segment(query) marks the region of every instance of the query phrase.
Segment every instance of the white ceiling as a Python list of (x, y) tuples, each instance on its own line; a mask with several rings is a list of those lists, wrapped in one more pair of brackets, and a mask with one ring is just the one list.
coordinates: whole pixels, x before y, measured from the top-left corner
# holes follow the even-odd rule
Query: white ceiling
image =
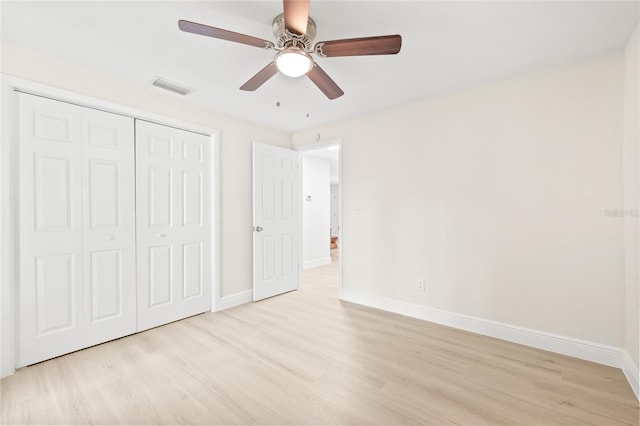
[(321, 58), (316, 60), (346, 93), (340, 98), (330, 101), (305, 77), (296, 80), (278, 74), (255, 92), (244, 92), (237, 89), (250, 77), (272, 60), (273, 52), (253, 47), (181, 32), (176, 25), (180, 18), (272, 40), (271, 21), (282, 9), (281, 1), (144, 1), (2, 2), (1, 41), (43, 51), (111, 74), (119, 78), (147, 85), (158, 75), (197, 89), (185, 99), (196, 104), (288, 132), (295, 132), (427, 97), (498, 80), (532, 70), (623, 47), (638, 20), (638, 2), (590, 1), (490, 1), (452, 2), (418, 1), (339, 1), (311, 0), (311, 15), (319, 27), (316, 41), (399, 33), (404, 37), (402, 51), (396, 56)]

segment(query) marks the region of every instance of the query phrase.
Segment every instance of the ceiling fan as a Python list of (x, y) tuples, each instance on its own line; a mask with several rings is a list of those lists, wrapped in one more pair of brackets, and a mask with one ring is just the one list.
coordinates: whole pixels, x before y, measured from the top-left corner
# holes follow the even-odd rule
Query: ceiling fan
[(309, 0), (283, 0), (284, 12), (274, 18), (272, 26), (276, 42), (269, 41), (243, 34), (185, 20), (179, 20), (179, 27), (182, 31), (277, 51), (273, 60), (239, 88), (246, 91), (254, 91), (262, 85), (279, 71), (289, 77), (299, 77), (306, 74), (313, 83), (330, 99), (338, 98), (345, 93), (340, 88), (311, 57), (312, 53), (324, 57), (398, 54), (401, 48), (402, 40), (401, 35), (391, 35), (324, 41), (313, 44), (316, 34), (316, 24), (309, 15)]

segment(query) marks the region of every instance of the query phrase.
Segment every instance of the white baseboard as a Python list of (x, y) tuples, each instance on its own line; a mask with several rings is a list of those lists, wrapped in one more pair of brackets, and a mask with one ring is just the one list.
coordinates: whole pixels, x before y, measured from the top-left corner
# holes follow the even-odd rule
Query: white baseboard
[[(434, 308), (368, 294), (359, 291), (343, 288), (341, 292), (341, 299), (350, 302), (432, 322), (480, 334), (528, 346), (606, 365), (621, 368), (623, 364), (622, 350), (615, 347), (554, 334), (456, 313)], [(636, 375), (636, 390), (638, 384)]]
[(622, 370), (625, 375), (635, 394), (640, 402), (640, 367), (636, 365), (627, 351), (625, 350), (623, 353), (623, 359)]
[(240, 292), (235, 294), (223, 297), (217, 300), (216, 305), (214, 309), (215, 312), (219, 311), (253, 301), (253, 291), (251, 290)]
[(331, 263), (331, 258), (330, 256), (328, 257), (320, 258), (311, 260), (309, 261), (305, 261), (303, 264), (303, 268), (304, 270), (315, 267), (320, 266)]

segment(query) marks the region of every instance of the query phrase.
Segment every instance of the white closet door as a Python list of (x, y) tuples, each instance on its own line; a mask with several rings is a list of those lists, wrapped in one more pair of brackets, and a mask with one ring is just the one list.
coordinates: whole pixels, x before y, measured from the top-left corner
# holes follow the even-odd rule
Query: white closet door
[(19, 307), (17, 368), (82, 348), (82, 205), (81, 196), (82, 154), (82, 129), (80, 113), (75, 106), (29, 95), (19, 94), (19, 211), (18, 215), (20, 236), (19, 269)]
[(89, 346), (134, 333), (136, 328), (135, 199), (134, 141), (134, 119), (91, 109), (83, 109), (83, 213), (84, 217), (83, 236), (84, 265), (83, 270), (85, 331), (84, 345)]
[(19, 94), (19, 258), (20, 262), (18, 304), (19, 320), (17, 366), (24, 366), (124, 335), (135, 331), (135, 245), (134, 220), (133, 119), (27, 94)]
[(138, 330), (146, 329), (210, 310), (211, 306), (210, 204), (211, 193), (210, 182), (210, 142), (207, 136), (143, 121), (136, 120), (136, 177), (137, 233), (138, 313)]

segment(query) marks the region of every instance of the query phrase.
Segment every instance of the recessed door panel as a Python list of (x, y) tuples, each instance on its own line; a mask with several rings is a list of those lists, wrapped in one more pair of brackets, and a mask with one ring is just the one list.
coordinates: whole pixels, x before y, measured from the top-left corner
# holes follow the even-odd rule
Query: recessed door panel
[(282, 203), (281, 210), (281, 220), (293, 220), (293, 207), (292, 203), (294, 199), (293, 194), (293, 182), (290, 180), (283, 180), (281, 183), (281, 195), (282, 193), (281, 202)]
[(171, 158), (172, 152), (173, 141), (171, 137), (166, 137), (155, 135), (149, 135), (148, 139), (149, 141), (149, 155), (161, 157)]
[(261, 168), (264, 169), (273, 169), (274, 167), (274, 155), (271, 153), (262, 153), (260, 154), (261, 164)]
[[(60, 111), (52, 111), (48, 113), (37, 111), (32, 111), (33, 121), (33, 134), (34, 138), (66, 143), (73, 143), (72, 130), (75, 118), (73, 113), (67, 113), (61, 109)], [(23, 117), (27, 120), (30, 118)]]
[(171, 303), (173, 278), (172, 273), (173, 265), (172, 246), (158, 246), (149, 248), (149, 278), (150, 282), (149, 301), (149, 307), (155, 307)]
[(71, 206), (72, 202), (71, 175), (71, 158), (34, 154), (35, 174), (33, 181), (36, 198), (36, 216), (37, 220), (36, 227), (37, 231), (68, 230), (72, 228), (72, 215)]
[(203, 144), (200, 142), (187, 141), (183, 141), (183, 159), (189, 161), (193, 161), (197, 162), (202, 163), (203, 159), (202, 152), (203, 154)]
[(149, 224), (152, 226), (171, 226), (172, 222), (173, 186), (173, 174), (171, 169), (154, 167), (149, 168)]
[(275, 198), (274, 183), (273, 179), (269, 178), (264, 178), (261, 183), (262, 194), (261, 198), (262, 216), (262, 221), (270, 221), (274, 220), (275, 216)]
[(294, 272), (294, 267), (293, 263), (294, 259), (293, 247), (294, 247), (292, 235), (282, 235), (282, 247), (281, 251), (282, 255), (282, 276), (288, 276)]
[(264, 256), (263, 257), (263, 269), (262, 281), (268, 281), (273, 279), (275, 275), (274, 260), (275, 243), (273, 236), (268, 236), (263, 239), (262, 243)]
[(183, 171), (183, 225), (202, 225), (202, 172), (195, 172)]
[(122, 263), (121, 250), (104, 250), (106, 251), (91, 252), (91, 322), (101, 321), (122, 315), (123, 300), (122, 283)]
[(286, 158), (281, 158), (281, 167), (282, 171), (287, 172), (293, 171), (293, 163), (292, 159)]
[(60, 255), (40, 256), (36, 258), (36, 294), (37, 336), (73, 327), (75, 322), (75, 312), (76, 308), (74, 288), (76, 284), (74, 274), (74, 254), (62, 254)]
[(118, 136), (118, 127), (99, 123), (101, 122), (88, 121), (88, 144), (93, 147), (108, 149), (119, 149)]
[(183, 244), (183, 290), (182, 295), (183, 299), (201, 296), (203, 288), (202, 275), (202, 244), (200, 243)]
[(117, 227), (119, 224), (119, 202), (120, 200), (118, 178), (119, 172), (117, 162), (95, 160), (89, 161), (89, 188), (91, 227)]

